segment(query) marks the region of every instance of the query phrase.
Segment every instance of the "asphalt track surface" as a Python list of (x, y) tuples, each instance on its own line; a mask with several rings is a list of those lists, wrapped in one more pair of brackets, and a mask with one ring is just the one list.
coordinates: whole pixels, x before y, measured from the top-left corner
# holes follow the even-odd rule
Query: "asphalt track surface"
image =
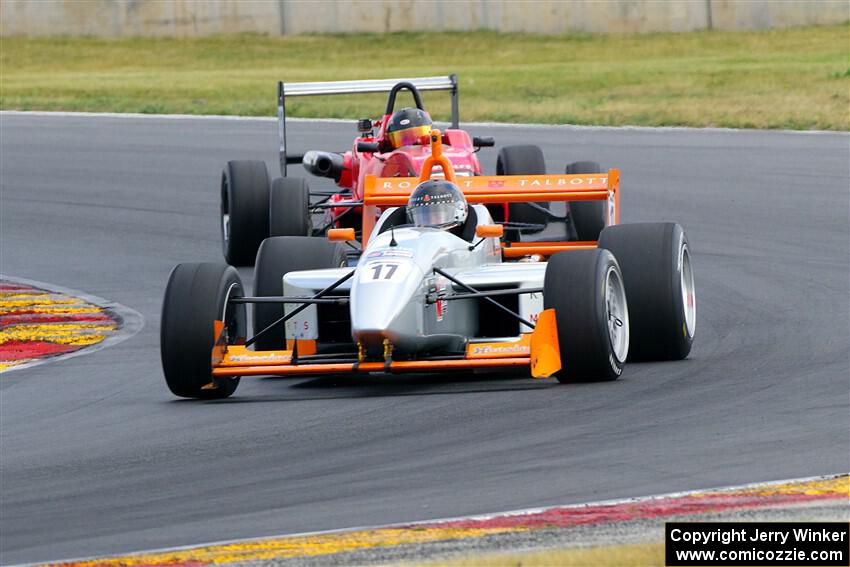
[[(158, 342), (161, 300), (168, 273), (178, 261), (221, 261), (217, 212), (219, 171), (227, 159), (260, 158), (276, 164), (276, 131), (274, 122), (0, 115), (2, 272), (83, 290), (124, 304), (144, 314), (145, 328), (130, 340), (92, 354), (11, 373), (0, 380), (0, 551), (3, 564), (52, 560), (236, 538), (446, 517), (850, 471), (850, 385), (848, 357), (848, 202), (850, 139), (847, 134), (799, 134), (782, 132), (475, 127), (473, 134), (496, 136), (497, 148), (480, 152), (485, 169), (493, 172), (498, 145), (540, 143), (553, 173), (569, 161), (592, 159), (623, 170), (622, 221), (678, 220), (687, 230), (693, 251), (698, 297), (697, 341), (688, 361), (629, 365), (619, 382), (566, 386), (516, 375), (377, 377), (342, 382), (325, 379), (244, 379), (233, 399), (217, 402), (181, 401), (169, 395), (161, 375)], [(353, 123), (291, 123), (289, 143), (298, 148), (345, 149), (355, 132)]]

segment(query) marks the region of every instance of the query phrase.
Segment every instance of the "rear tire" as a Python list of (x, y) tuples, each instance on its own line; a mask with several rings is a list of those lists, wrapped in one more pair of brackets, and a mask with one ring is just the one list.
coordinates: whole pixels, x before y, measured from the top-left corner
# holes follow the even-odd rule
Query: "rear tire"
[(686, 358), (692, 347), (696, 323), (696, 307), (692, 264), (686, 235), (681, 226), (675, 223), (640, 223), (611, 226), (604, 229), (599, 240), (599, 247), (609, 250), (616, 256), (622, 270), (630, 312), (632, 331), (632, 345), (629, 360), (677, 360)]
[[(542, 150), (537, 145), (515, 145), (503, 147), (498, 154), (496, 170), (496, 175), (541, 175), (546, 173), (545, 159)], [(546, 225), (549, 221), (547, 215), (526, 203), (508, 203), (508, 221), (513, 222)], [(497, 222), (506, 220), (503, 205), (490, 206), (492, 216)], [(518, 231), (509, 231), (512, 240), (518, 240)], [(536, 203), (546, 209), (550, 208), (548, 202)]]
[(226, 261), (233, 266), (245, 266), (253, 264), (259, 245), (269, 232), (269, 178), (265, 163), (261, 161), (229, 161), (222, 173), (221, 184), (221, 228), (223, 252)]
[[(597, 241), (601, 232), (605, 227), (605, 201), (569, 201), (569, 208), (572, 221), (579, 241)], [(598, 163), (590, 161), (582, 161), (572, 163), (566, 166), (565, 174), (578, 174), (601, 173), (602, 169)]]
[[(214, 343), (213, 321), (221, 319), (226, 297), (245, 295), (236, 269), (222, 264), (206, 263), (188, 263), (176, 265), (169, 278), (163, 304), (160, 334), (161, 358), (166, 383), (173, 394), (181, 397), (205, 399), (225, 398), (234, 393), (240, 378), (217, 379), (217, 389), (207, 390), (201, 389), (212, 381), (211, 354)], [(233, 341), (237, 337), (245, 337), (247, 328), (245, 305), (228, 304), (226, 319), (229, 339)]]
[[(302, 236), (270, 237), (263, 241), (257, 254), (254, 287), (254, 296), (283, 296), (282, 277), (292, 271), (297, 271), (340, 267), (346, 260), (345, 247), (342, 243), (331, 242), (324, 239)], [(279, 319), (284, 315), (284, 306), (280, 304), (254, 304), (254, 330), (255, 334)], [(256, 350), (272, 350), (283, 348), (285, 344), (285, 329), (282, 324), (254, 342)]]
[(609, 251), (597, 249), (561, 252), (552, 256), (547, 264), (544, 282), (544, 308), (554, 308), (555, 312), (562, 367), (556, 376), (560, 382), (611, 381), (620, 377), (629, 349), (629, 315), (622, 275), (616, 259)]
[(275, 178), (271, 186), (269, 202), (269, 236), (310, 236), (312, 229), (312, 219), (309, 211), (310, 199), (308, 183), (304, 178), (287, 178)]

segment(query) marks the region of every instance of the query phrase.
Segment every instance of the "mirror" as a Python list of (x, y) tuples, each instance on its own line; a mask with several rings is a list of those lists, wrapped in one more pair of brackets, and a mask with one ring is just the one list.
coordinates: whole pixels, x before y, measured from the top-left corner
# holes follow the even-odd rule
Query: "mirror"
[(504, 235), (504, 229), (503, 225), (497, 224), (493, 224), (491, 225), (478, 225), (476, 228), (476, 236), (483, 238), (491, 237), (500, 238)]
[(379, 151), (380, 146), (378, 142), (374, 142), (358, 141), (356, 146), (358, 152), (366, 152), (375, 153)]
[(327, 236), (330, 241), (337, 241), (341, 242), (354, 241), (356, 237), (355, 234), (355, 230), (352, 228), (339, 228), (335, 229), (329, 229), (327, 235)]

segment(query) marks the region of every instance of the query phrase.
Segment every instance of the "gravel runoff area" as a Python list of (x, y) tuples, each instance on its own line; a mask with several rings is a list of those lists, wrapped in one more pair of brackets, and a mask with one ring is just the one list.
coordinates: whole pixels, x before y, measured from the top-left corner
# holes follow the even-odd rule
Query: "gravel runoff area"
[(461, 565), (516, 560), (517, 554), (551, 552), (561, 557), (572, 549), (602, 548), (601, 553), (621, 557), (625, 546), (640, 544), (658, 545), (662, 540), (666, 521), (850, 521), (850, 477), (846, 474), (745, 486), (567, 506), (513, 511), (493, 515), (465, 517), (420, 523), (233, 541), (84, 560), (73, 560), (60, 564), (69, 567), (136, 567), (153, 565), (178, 567), (223, 564), (248, 567), (275, 566), (313, 566), (457, 563)]
[(772, 522), (801, 521), (850, 521), (850, 500), (800, 504), (785, 507), (705, 514), (676, 516), (662, 519), (642, 520), (608, 524), (598, 524), (546, 530), (534, 530), (431, 543), (403, 545), (307, 558), (249, 561), (230, 564), (231, 567), (268, 567), (272, 566), (301, 567), (368, 565), (409, 565), (442, 561), (461, 557), (519, 553), (544, 550), (657, 542), (663, 541), (665, 521), (768, 521)]

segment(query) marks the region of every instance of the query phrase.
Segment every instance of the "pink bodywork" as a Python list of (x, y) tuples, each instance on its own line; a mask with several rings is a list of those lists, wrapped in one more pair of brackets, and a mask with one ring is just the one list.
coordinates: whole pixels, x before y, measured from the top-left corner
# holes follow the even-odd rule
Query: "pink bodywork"
[[(355, 139), (352, 149), (343, 155), (345, 169), (338, 183), (339, 187), (351, 189), (351, 195), (335, 195), (330, 198), (330, 203), (340, 203), (341, 207), (328, 209), (332, 218), (337, 218), (349, 208), (343, 203), (363, 200), (362, 186), (367, 175), (373, 175), (377, 177), (419, 177), (423, 163), (431, 152), (430, 145), (405, 146), (385, 153), (357, 152), (357, 142), (377, 142), (384, 145), (386, 127), (391, 115), (385, 115), (381, 121), (377, 137), (363, 137)], [(471, 138), (466, 131), (458, 129), (448, 129), (443, 132), (443, 153), (451, 162), (457, 176), (479, 175), (482, 173)], [(359, 206), (353, 213), (359, 216), (360, 212)]]

